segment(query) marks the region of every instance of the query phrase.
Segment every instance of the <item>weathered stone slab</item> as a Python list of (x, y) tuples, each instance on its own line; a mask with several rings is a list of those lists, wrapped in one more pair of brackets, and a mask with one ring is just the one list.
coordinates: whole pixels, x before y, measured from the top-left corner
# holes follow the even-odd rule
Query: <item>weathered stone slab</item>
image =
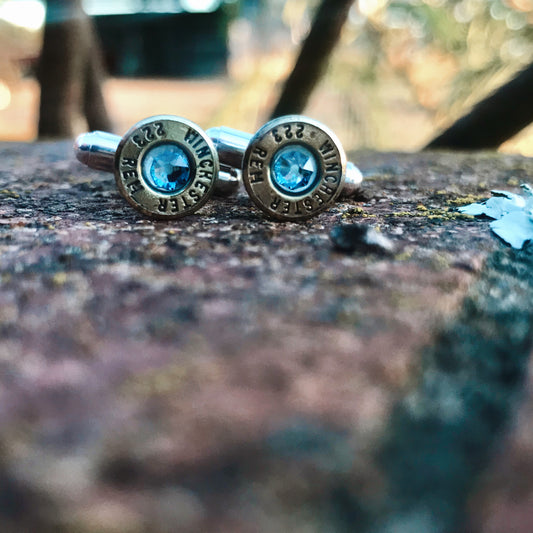
[[(491, 301), (477, 295), (491, 292), (491, 282), (529, 295), (530, 281), (520, 282), (528, 252), (512, 253), (489, 233), (488, 223), (455, 213), (455, 206), (488, 196), (491, 188), (513, 188), (533, 175), (533, 160), (496, 154), (352, 154), (367, 177), (360, 197), (338, 205), (303, 225), (265, 221), (243, 193), (234, 198), (213, 200), (197, 214), (171, 224), (142, 218), (118, 196), (112, 176), (85, 169), (72, 158), (70, 143), (0, 145), (0, 419), (2, 423), (2, 477), (0, 492), (0, 530), (9, 531), (139, 532), (143, 531), (246, 532), (379, 530), (411, 511), (411, 531), (439, 531), (461, 520), (460, 513), (483, 465), (450, 479), (448, 490), (434, 492), (447, 511), (440, 517), (428, 486), (427, 514), (412, 511), (409, 498), (399, 508), (389, 504), (405, 474), (394, 468), (419, 446), (418, 435), (435, 425), (409, 423), (414, 439), (402, 453), (403, 437), (395, 425), (411, 395), (426, 403), (424, 368), (440, 373), (439, 346), (450, 341), (452, 353), (465, 351), (460, 342), (472, 341), (453, 378), (471, 383), (472, 357), (501, 338), (470, 323), (470, 309), (492, 328)], [(390, 237), (397, 251), (391, 255), (335, 252), (328, 234), (337, 224), (368, 223)], [(509, 342), (519, 354), (513, 367), (517, 375), (501, 393), (512, 398), (519, 393), (529, 350), (530, 316), (517, 299), (506, 312), (507, 328), (518, 322)], [(469, 458), (462, 444), (452, 444), (448, 469)], [(495, 446), (506, 425), (500, 422), (483, 435)], [(510, 265), (522, 264), (518, 274), (509, 266), (484, 266), (500, 253)], [(511, 418), (518, 401), (502, 402), (501, 411)], [(486, 418), (465, 417), (462, 433)], [(497, 368), (501, 350), (486, 349)], [(489, 374), (500, 387), (501, 372)], [(382, 458), (387, 449), (394, 465)]]

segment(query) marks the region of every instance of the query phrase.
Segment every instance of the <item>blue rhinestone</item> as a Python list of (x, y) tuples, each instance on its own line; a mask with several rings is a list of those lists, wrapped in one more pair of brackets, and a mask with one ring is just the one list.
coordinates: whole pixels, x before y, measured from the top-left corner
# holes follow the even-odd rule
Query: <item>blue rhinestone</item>
[(301, 145), (289, 145), (277, 152), (274, 157), (271, 164), (271, 176), (275, 184), (283, 192), (291, 194), (299, 194), (306, 193), (314, 187), (317, 176), (317, 160), (310, 150)]
[(191, 181), (190, 163), (185, 151), (176, 144), (172, 143), (162, 143), (148, 150), (144, 156), (142, 163), (142, 170), (143, 176), (150, 187), (159, 192), (168, 193), (175, 193), (180, 191), (186, 187)]

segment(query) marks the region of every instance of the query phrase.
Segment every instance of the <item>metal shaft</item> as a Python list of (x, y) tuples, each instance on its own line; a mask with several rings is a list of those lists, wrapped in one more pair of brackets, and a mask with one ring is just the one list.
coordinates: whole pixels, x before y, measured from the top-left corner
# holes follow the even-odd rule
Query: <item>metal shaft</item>
[(93, 169), (114, 173), (114, 157), (122, 137), (117, 135), (101, 131), (94, 131), (92, 132), (83, 134), (78, 137), (75, 142), (74, 148), (77, 159), (84, 164)]
[(253, 136), (254, 135), (231, 128), (223, 126), (210, 128), (206, 132), (213, 142), (218, 153), (220, 163), (238, 169), (242, 169), (243, 161), (243, 157), (247, 147)]
[[(218, 152), (221, 165), (226, 165), (238, 169), (242, 169), (244, 154), (249, 143), (253, 136), (251, 134), (227, 127), (222, 126), (208, 129), (206, 132), (213, 142)], [(349, 161), (346, 169), (345, 182), (340, 196), (346, 198), (352, 196), (360, 187), (363, 177), (357, 166)]]
[[(81, 134), (76, 140), (74, 146), (75, 155), (80, 162), (93, 169), (113, 173), (115, 154), (121, 140), (121, 136), (105, 132), (97, 131)], [(221, 171), (218, 177), (215, 187), (215, 193), (219, 195), (229, 195), (237, 192), (240, 185), (239, 175), (235, 169), (225, 164), (221, 164)]]

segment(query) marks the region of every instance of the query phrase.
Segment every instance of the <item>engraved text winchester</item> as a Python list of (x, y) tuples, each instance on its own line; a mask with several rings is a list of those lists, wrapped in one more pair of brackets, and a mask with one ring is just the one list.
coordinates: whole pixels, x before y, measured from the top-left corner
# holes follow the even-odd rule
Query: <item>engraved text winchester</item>
[[(324, 204), (328, 204), (337, 193), (340, 185), (342, 168), (338, 150), (329, 140), (325, 140), (318, 148), (318, 153), (322, 161), (323, 175), (317, 187), (305, 196), (292, 199), (278, 194), (269, 188), (270, 199), (267, 205), (271, 211), (285, 215), (308, 215), (316, 210), (320, 210)], [(262, 185), (266, 179), (268, 164), (273, 154), (262, 146), (256, 146), (252, 151), (247, 163), (247, 170), (250, 186), (261, 196)], [(305, 124), (298, 123), (284, 125), (272, 129), (269, 134), (276, 144), (282, 143), (286, 145), (312, 136), (307, 130), (311, 128)], [(274, 153), (280, 148), (275, 147)]]
[[(195, 154), (196, 168), (195, 178), (190, 186), (176, 195), (160, 196), (152, 197), (156, 210), (161, 213), (177, 213), (188, 210), (196, 205), (212, 187), (215, 165), (210, 147), (198, 132), (189, 128), (184, 134), (183, 141), (190, 151)], [(145, 194), (148, 190), (139, 174), (139, 157), (151, 143), (160, 141), (168, 135), (164, 123), (156, 122), (141, 127), (130, 139), (134, 153), (129, 157), (121, 158), (119, 168), (124, 187), (134, 201), (142, 206), (146, 203)]]

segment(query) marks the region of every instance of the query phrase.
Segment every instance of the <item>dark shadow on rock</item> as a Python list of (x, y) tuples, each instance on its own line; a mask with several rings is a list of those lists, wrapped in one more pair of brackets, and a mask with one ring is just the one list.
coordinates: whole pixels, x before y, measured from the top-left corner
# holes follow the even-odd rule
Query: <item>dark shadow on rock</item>
[(397, 531), (400, 526), (413, 533), (429, 531), (443, 533), (457, 528), (463, 516), (467, 497), (501, 439), (520, 401), (533, 343), (533, 256), (524, 251), (504, 250), (495, 253), (488, 259), (484, 271), (465, 299), (459, 315), (437, 334), (434, 346), (427, 348), (423, 354), (421, 374), (416, 385), (395, 408), (391, 416), (388, 435), (379, 454), (379, 461), (389, 489), (381, 505), (372, 512), (374, 525), (367, 531), (378, 532)]

